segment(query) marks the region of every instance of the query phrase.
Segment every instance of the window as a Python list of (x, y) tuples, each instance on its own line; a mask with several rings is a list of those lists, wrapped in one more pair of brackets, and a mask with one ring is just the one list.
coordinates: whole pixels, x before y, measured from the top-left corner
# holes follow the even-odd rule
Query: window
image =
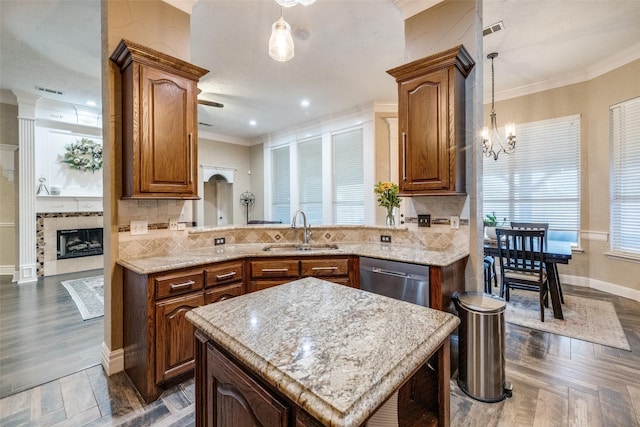
[(322, 138), (316, 138), (314, 139), (302, 142), (298, 145), (299, 191), (299, 207), (305, 212), (309, 224), (323, 224), (323, 209), (322, 198), (323, 194), (322, 165)]
[(334, 134), (332, 138), (333, 148), (333, 223), (338, 224), (364, 224), (364, 184), (363, 147), (363, 129), (356, 129), (338, 134)]
[(640, 255), (640, 116), (640, 97), (611, 107), (610, 112), (611, 183), (610, 200), (610, 243), (612, 252), (625, 253)]
[(272, 150), (272, 219), (281, 221), (287, 223), (290, 217), (290, 171), (289, 146), (283, 147)]
[(483, 176), (483, 192), (484, 214), (495, 212), (499, 219), (505, 218), (509, 221), (532, 222), (549, 222), (549, 239), (564, 240), (577, 244), (580, 225), (580, 119), (578, 115), (522, 124), (517, 127), (517, 146), (515, 152), (508, 155), (502, 154), (496, 162), (491, 158), (485, 158)]

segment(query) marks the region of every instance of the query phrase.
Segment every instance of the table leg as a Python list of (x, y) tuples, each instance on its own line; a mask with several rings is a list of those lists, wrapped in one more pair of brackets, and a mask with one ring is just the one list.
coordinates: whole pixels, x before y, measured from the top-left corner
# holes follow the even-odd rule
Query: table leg
[(552, 305), (554, 314), (554, 318), (559, 319), (564, 319), (562, 311), (562, 305), (560, 300), (559, 289), (559, 283), (558, 285), (556, 274), (554, 274), (555, 264), (547, 261), (546, 267), (549, 289), (551, 297)]

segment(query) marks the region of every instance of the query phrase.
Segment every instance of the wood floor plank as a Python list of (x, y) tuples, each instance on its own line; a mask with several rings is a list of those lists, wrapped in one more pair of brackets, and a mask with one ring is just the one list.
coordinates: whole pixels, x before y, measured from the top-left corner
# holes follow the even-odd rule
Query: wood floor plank
[(627, 388), (633, 408), (634, 408), (636, 419), (637, 425), (640, 425), (640, 387), (636, 386), (632, 386), (628, 385)]
[(600, 387), (599, 392), (602, 415), (604, 425), (609, 426), (633, 426), (637, 425), (637, 419), (633, 405), (627, 387), (622, 384), (617, 387)]
[(536, 409), (533, 427), (564, 426), (567, 426), (568, 402), (568, 394), (556, 394), (543, 389), (541, 389), (536, 404)]
[(569, 402), (568, 425), (572, 427), (603, 427), (602, 418), (598, 396), (587, 394), (576, 390), (570, 389), (569, 392)]
[(90, 409), (98, 406), (93, 393), (92, 388), (85, 370), (60, 379), (60, 385), (65, 409), (68, 418), (72, 418), (78, 414), (84, 413)]

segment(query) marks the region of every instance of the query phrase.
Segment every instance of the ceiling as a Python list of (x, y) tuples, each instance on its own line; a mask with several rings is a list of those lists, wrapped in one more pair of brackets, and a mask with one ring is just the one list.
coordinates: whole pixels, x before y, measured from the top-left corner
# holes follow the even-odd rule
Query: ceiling
[[(404, 17), (393, 0), (318, 0), (315, 4), (284, 9), (284, 19), (292, 25), (296, 52), (293, 60), (281, 64), (268, 57), (267, 46), (272, 23), (280, 16), (280, 7), (272, 0), (165, 0), (180, 7), (193, 5), (191, 20), (191, 62), (210, 71), (199, 83), (202, 98), (223, 103), (225, 108), (198, 106), (200, 130), (232, 142), (249, 142), (259, 136), (325, 119), (333, 114), (369, 107), (375, 102), (396, 102), (396, 82), (385, 71), (404, 62)], [(500, 53), (495, 62), (496, 100), (587, 80), (640, 57), (640, 0), (486, 0), (483, 5), (483, 20), (486, 26), (502, 20), (505, 29), (484, 37), (484, 55), (494, 51)], [(0, 85), (3, 103), (12, 97), (10, 89), (39, 94), (47, 98), (84, 106), (87, 99), (100, 103), (100, 0), (1, 0), (0, 5)], [(490, 62), (484, 60), (485, 102), (490, 102)], [(63, 95), (37, 91), (35, 86), (61, 91)], [(299, 105), (304, 98), (310, 102), (308, 108)]]

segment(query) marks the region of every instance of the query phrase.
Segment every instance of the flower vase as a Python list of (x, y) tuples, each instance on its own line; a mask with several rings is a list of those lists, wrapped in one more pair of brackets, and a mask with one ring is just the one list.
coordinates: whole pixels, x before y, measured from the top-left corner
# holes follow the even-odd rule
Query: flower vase
[(387, 207), (386, 220), (386, 225), (391, 227), (395, 226), (395, 220), (394, 207), (390, 206), (392, 207)]

